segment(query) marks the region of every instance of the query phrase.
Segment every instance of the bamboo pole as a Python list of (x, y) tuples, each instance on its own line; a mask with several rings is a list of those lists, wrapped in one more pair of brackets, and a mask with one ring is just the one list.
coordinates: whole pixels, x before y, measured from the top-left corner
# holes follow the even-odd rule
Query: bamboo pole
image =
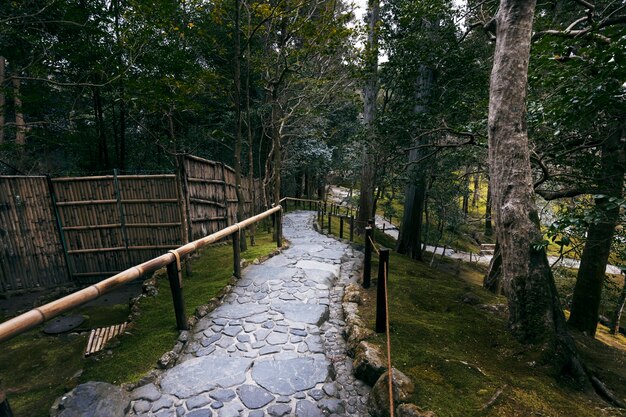
[[(132, 281), (147, 273), (152, 272), (175, 261), (175, 254), (167, 253), (125, 270), (114, 276), (64, 297), (29, 311), (0, 324), (0, 342), (7, 340), (36, 326), (58, 315), (70, 310), (113, 290), (121, 285)], [(236, 232), (241, 228), (247, 227), (282, 210), (280, 205), (257, 215), (175, 249), (179, 256), (183, 257), (209, 244), (214, 243)]]

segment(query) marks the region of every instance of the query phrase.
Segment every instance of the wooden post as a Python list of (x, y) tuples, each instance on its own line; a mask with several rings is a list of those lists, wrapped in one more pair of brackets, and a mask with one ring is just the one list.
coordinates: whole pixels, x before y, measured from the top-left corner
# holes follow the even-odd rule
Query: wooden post
[(320, 212), (320, 231), (323, 232), (324, 226), (324, 214), (321, 210)]
[(180, 264), (180, 259), (176, 252), (172, 251), (170, 252), (175, 254), (177, 260), (167, 265), (168, 278), (172, 295), (177, 327), (178, 330), (188, 330), (182, 288), (182, 276)]
[(385, 228), (386, 224), (384, 223), (383, 222), (382, 232), (385, 233)]
[(233, 270), (234, 270), (233, 274), (236, 278), (241, 279), (241, 259), (240, 236), (240, 230), (236, 231), (238, 232), (233, 233), (232, 237), (233, 253)]
[(324, 213), (328, 212), (327, 211), (327, 201), (324, 201)]
[(331, 234), (332, 224), (332, 215), (329, 211), (328, 218), (328, 234)]
[(343, 216), (340, 216), (340, 228), (339, 235), (340, 239), (343, 239), (344, 221), (344, 220)]
[(57, 204), (57, 200), (56, 195), (51, 177), (47, 174), (46, 178), (50, 196), (52, 205), (52, 211), (55, 218), (55, 223), (59, 236), (65, 262), (66, 266), (67, 275), (68, 281), (72, 281), (72, 274), (68, 251), (67, 247), (67, 243), (65, 239), (65, 235), (62, 228), (62, 224)]
[(376, 333), (384, 333), (386, 330), (386, 315), (385, 300), (387, 296), (385, 283), (388, 277), (389, 251), (387, 248), (380, 248), (379, 259), (378, 279), (377, 284), (376, 316)]
[(309, 211), (313, 210), (312, 209), (312, 202), (313, 201), (309, 200)]
[(351, 215), (350, 218), (350, 241), (354, 241), (354, 216)]
[[(183, 207), (181, 210), (181, 226), (186, 234), (186, 240), (182, 240), (186, 244), (193, 240), (193, 224), (191, 219), (190, 200), (190, 194), (187, 173), (185, 167), (185, 163), (186, 159), (184, 155), (178, 158), (179, 168), (177, 178), (180, 196)], [(187, 255), (185, 263), (187, 277), (192, 275), (191, 255)]]
[(275, 213), (275, 222), (276, 238), (277, 246), (278, 248), (282, 247), (282, 210), (280, 210)]
[(363, 279), (363, 287), (367, 289), (371, 287), (371, 266), (372, 242), (371, 238), (372, 234), (372, 228), (368, 226), (365, 229), (365, 252), (364, 256)]

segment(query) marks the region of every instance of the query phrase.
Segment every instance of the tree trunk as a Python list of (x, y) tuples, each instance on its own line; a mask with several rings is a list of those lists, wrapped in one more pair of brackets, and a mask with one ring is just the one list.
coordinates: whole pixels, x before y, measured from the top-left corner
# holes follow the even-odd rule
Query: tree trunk
[(472, 207), (476, 208), (478, 206), (478, 202), (480, 195), (480, 189), (479, 191), (480, 183), (480, 174), (475, 174), (473, 180), (473, 185), (474, 189), (473, 190), (472, 203)]
[(492, 236), (493, 232), (492, 221), (492, 199), (491, 186), (491, 182), (492, 181), (488, 180), (488, 185), (486, 202), (485, 213), (485, 236)]
[[(243, 221), (245, 216), (245, 199), (243, 193), (241, 181), (241, 163), (242, 143), (241, 120), (241, 98), (240, 100), (241, 85), (240, 44), (240, 0), (235, 0), (234, 51), (233, 55), (234, 89), (235, 121), (235, 143), (234, 156), (235, 184), (237, 200), (237, 222)], [(247, 244), (245, 234), (245, 230), (240, 230), (241, 235), (239, 240), (241, 252), (247, 250)]]
[[(600, 185), (604, 189), (605, 197), (595, 199), (596, 210), (600, 213), (601, 218), (599, 222), (590, 224), (587, 231), (587, 236), (578, 273), (573, 295), (571, 313), (568, 323), (573, 327), (594, 337), (597, 327), (602, 289), (605, 277), (605, 271), (609, 256), (615, 228), (619, 221), (620, 207), (608, 201), (610, 197), (621, 198), (623, 194), (623, 186), (626, 161), (624, 145), (620, 144), (620, 140), (624, 135), (621, 127), (605, 141), (602, 147), (602, 171), (606, 176)], [(612, 204), (615, 208), (607, 208)]]
[(364, 122), (367, 135), (367, 139), (363, 148), (359, 205), (359, 212), (356, 225), (358, 233), (363, 232), (372, 213), (374, 201), (375, 165), (373, 151), (376, 138), (376, 100), (378, 92), (378, 38), (379, 0), (368, 0), (368, 37), (365, 49), (365, 70), (367, 74), (363, 91), (364, 105)]
[(493, 68), (491, 75), (488, 125), (490, 177), (492, 188), (493, 207), (497, 238), (502, 252), (503, 285), (508, 298), (510, 328), (517, 339), (522, 343), (535, 344), (543, 354), (545, 360), (554, 365), (559, 372), (570, 371), (582, 385), (588, 383), (588, 378), (577, 356), (574, 343), (568, 335), (564, 317), (545, 250), (536, 246), (544, 240), (540, 230), (538, 213), (533, 200), (534, 195), (526, 124), (525, 120), (527, 76), (533, 18), (536, 0), (502, 0), (496, 16), (496, 43)]
[(493, 293), (497, 295), (501, 295), (503, 290), (502, 281), (502, 260), (501, 251), (498, 243), (496, 242), (494, 253), (489, 265), (487, 273), (484, 278), (483, 283), (483, 287)]
[(21, 85), (21, 81), (17, 76), (12, 77), (13, 90), (15, 113), (16, 132), (15, 143), (18, 145), (25, 145), (26, 139), (26, 129), (24, 117), (23, 112), (23, 104), (20, 91)]
[(107, 169), (109, 166), (108, 152), (107, 145), (105, 128), (104, 123), (102, 105), (100, 91), (98, 87), (93, 87), (94, 111), (96, 120), (96, 124), (98, 139), (98, 154), (99, 164), (101, 169)]
[[(423, 218), (425, 203), (425, 196), (426, 190), (424, 172), (416, 172), (417, 178), (409, 183), (405, 195), (404, 210), (398, 240), (396, 246), (396, 251), (401, 254), (408, 256), (416, 260), (423, 260), (422, 251), (422, 240)], [(409, 161), (414, 161), (418, 159), (419, 149), (413, 149), (409, 151)]]
[(5, 79), (6, 59), (2, 56), (0, 56), (0, 145), (2, 145), (4, 141), (5, 112), (6, 97), (4, 87)]
[[(252, 215), (257, 214), (254, 209), (256, 204), (257, 198), (254, 180), (253, 138), (254, 139), (252, 128), (251, 117), (250, 94), (250, 43), (249, 39), (250, 35), (248, 33), (248, 40), (246, 43), (247, 47), (246, 52), (246, 82), (245, 86), (246, 92), (246, 120), (248, 144), (248, 164), (249, 188), (252, 201)], [(255, 224), (252, 224), (249, 229), (250, 246), (255, 246), (255, 234), (256, 228)], [(248, 21), (248, 28), (251, 28), (251, 15), (249, 9), (247, 15)]]
[(623, 309), (626, 302), (626, 274), (624, 281), (622, 291), (614, 312), (610, 332), (616, 336), (619, 332), (620, 324), (620, 320)]

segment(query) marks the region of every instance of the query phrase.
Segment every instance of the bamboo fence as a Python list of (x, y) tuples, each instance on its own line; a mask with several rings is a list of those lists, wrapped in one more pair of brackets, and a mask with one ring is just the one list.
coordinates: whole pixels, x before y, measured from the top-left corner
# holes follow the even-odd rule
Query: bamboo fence
[[(237, 201), (234, 170), (224, 164), (192, 156), (184, 156), (179, 159), (178, 174), (140, 175), (109, 175), (100, 176), (55, 178), (50, 180), (45, 177), (0, 177), (0, 293), (43, 287), (50, 287), (70, 282), (81, 284), (92, 283), (116, 274), (132, 265), (157, 257), (165, 251), (210, 234), (236, 223)], [(262, 211), (253, 195), (260, 195), (260, 182), (255, 180), (255, 190), (250, 190), (249, 181), (242, 180), (242, 189), (245, 200), (245, 218)]]

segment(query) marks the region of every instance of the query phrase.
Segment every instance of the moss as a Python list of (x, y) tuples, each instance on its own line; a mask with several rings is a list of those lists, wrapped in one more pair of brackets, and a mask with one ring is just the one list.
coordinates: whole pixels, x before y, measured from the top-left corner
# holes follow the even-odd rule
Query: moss
[[(462, 303), (463, 295), (471, 291), (483, 304), (497, 304), (506, 302), (504, 298), (495, 296), (474, 284), (480, 272), (465, 263), (455, 275), (430, 268), (424, 264), (393, 253), (390, 260), (389, 299), (392, 359), (394, 365), (412, 378), (417, 386), (412, 401), (422, 407), (436, 412), (438, 416), (522, 416), (537, 415), (590, 417), (599, 415), (598, 407), (606, 407), (597, 397), (580, 392), (571, 387), (567, 381), (554, 379), (550, 374), (549, 367), (537, 363), (538, 355), (516, 341), (509, 333), (506, 320), (474, 305)], [(582, 348), (589, 365), (612, 370), (602, 375), (622, 399), (626, 394), (624, 352), (605, 346), (602, 350), (597, 348), (598, 341), (593, 341)], [(369, 327), (374, 328), (376, 286), (364, 292), (364, 301), (361, 312)], [(487, 410), (482, 409), (500, 388), (502, 393)], [(372, 338), (373, 342), (384, 346), (385, 339), (383, 333)]]
[[(117, 384), (135, 381), (152, 369), (161, 355), (172, 348), (178, 335), (175, 324), (171, 295), (167, 279), (159, 281), (159, 293), (156, 297), (142, 299), (141, 304), (141, 315), (125, 335), (111, 342), (105, 351), (89, 358), (84, 358), (83, 354), (87, 341), (89, 329), (120, 323), (128, 319), (129, 305), (120, 305), (85, 307), (75, 310), (70, 314), (82, 313), (88, 318), (80, 328), (86, 331), (77, 336), (62, 335), (54, 337), (44, 335), (39, 327), (2, 344), (0, 351), (0, 374), (7, 389), (8, 398), (16, 416), (46, 416), (54, 400), (78, 383), (94, 380), (109, 382)], [(193, 263), (193, 275), (184, 279), (184, 294), (187, 315), (191, 315), (197, 306), (205, 303), (222, 289), (232, 274), (232, 249), (230, 245), (207, 247)], [(252, 260), (268, 254), (276, 248), (269, 233), (259, 232), (256, 236), (257, 245), (242, 253), (242, 258)], [(80, 378), (72, 378), (79, 370), (84, 370)]]

